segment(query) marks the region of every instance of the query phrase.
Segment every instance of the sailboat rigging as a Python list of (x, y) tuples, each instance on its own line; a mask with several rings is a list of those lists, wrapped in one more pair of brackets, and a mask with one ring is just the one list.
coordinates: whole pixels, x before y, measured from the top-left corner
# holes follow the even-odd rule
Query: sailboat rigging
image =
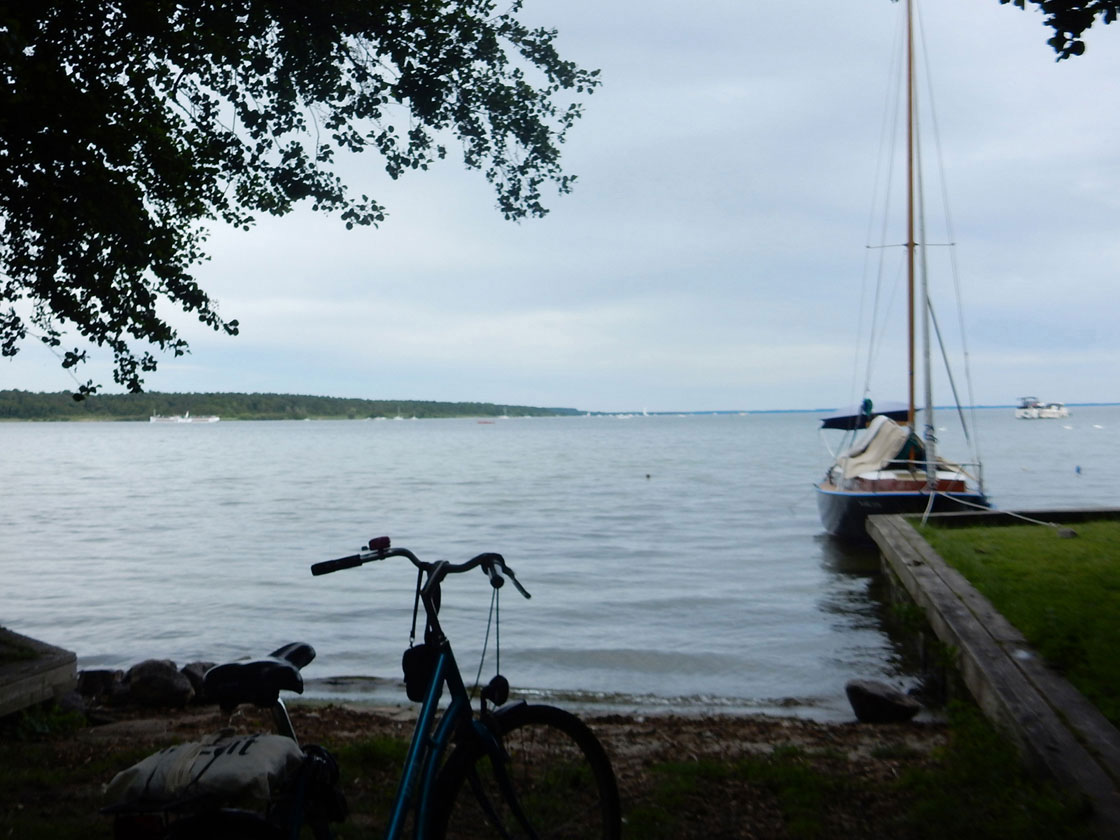
[[(906, 88), (906, 187), (907, 401), (904, 405), (875, 405), (868, 395), (856, 408), (823, 418), (822, 428), (847, 429), (851, 435), (816, 488), (820, 518), (827, 532), (839, 538), (867, 540), (866, 517), (878, 513), (914, 513), (987, 507), (979, 464), (953, 464), (938, 456), (933, 416), (931, 334), (937, 326), (930, 305), (926, 239), (918, 140), (916, 129), (915, 66), (913, 0), (903, 0), (905, 20), (904, 73)], [(920, 316), (924, 389), (923, 434), (917, 434), (917, 329)]]

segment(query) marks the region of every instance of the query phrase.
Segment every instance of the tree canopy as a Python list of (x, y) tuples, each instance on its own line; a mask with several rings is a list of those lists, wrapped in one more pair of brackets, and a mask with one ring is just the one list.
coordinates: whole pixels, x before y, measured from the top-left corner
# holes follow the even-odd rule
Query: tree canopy
[[(1084, 53), (1085, 47), (1082, 35), (1099, 18), (1106, 24), (1114, 22), (1120, 12), (1120, 0), (1028, 0), (1046, 15), (1045, 24), (1053, 29), (1055, 33), (1047, 42), (1058, 54), (1058, 61)], [(1027, 0), (1000, 0), (1001, 4), (1011, 3), (1024, 10)]]
[[(555, 30), (524, 25), (520, 0), (500, 14), (489, 0), (38, 0), (0, 3), (0, 239), (0, 353), (14, 357), (29, 334), (58, 349), (72, 330), (114, 354), (114, 380), (135, 393), (158, 363), (151, 349), (182, 355), (189, 347), (159, 312), (170, 303), (216, 330), (236, 335), (239, 322), (225, 319), (192, 274), (204, 258), (208, 225), (224, 223), (248, 229), (261, 214), (285, 215), (300, 201), (340, 217), (347, 227), (381, 223), (386, 213), (375, 197), (351, 195), (336, 168), (350, 153), (373, 152), (394, 180), (410, 170), (425, 170), (457, 142), (466, 167), (481, 171), (496, 191), (498, 210), (511, 221), (546, 214), (541, 188), (550, 185), (565, 194), (575, 180), (561, 168), (559, 149), (598, 77), (558, 56)], [(65, 369), (85, 362), (86, 352), (78, 348), (59, 351)], [(92, 393), (99, 387), (87, 381), (76, 396)]]

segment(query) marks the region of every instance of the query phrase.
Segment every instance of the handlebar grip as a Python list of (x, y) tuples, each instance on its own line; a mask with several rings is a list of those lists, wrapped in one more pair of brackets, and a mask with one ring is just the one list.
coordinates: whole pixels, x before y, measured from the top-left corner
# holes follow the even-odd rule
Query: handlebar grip
[(313, 576), (318, 576), (361, 565), (364, 561), (361, 555), (352, 555), (347, 557), (316, 563), (311, 566), (311, 572)]

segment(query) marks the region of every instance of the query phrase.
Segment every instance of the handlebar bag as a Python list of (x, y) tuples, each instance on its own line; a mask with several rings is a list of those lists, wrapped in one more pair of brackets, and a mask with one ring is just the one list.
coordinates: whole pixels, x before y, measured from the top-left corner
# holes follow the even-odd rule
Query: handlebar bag
[(407, 696), (412, 702), (423, 702), (435, 668), (438, 653), (438, 647), (424, 643), (407, 648), (402, 656), (402, 665)]
[(199, 800), (218, 802), (224, 806), (265, 812), (273, 796), (302, 765), (305, 755), (296, 742), (285, 736), (265, 734), (235, 736), (221, 733), (198, 742), (190, 742), (170, 747), (152, 755), (116, 775), (106, 788), (107, 811), (168, 809)]

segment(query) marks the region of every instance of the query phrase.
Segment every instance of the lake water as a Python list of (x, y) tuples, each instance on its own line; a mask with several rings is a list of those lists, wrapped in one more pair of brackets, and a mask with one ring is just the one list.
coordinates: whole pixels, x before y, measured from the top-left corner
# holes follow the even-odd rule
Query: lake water
[[(352, 552), (371, 537), (384, 534), (426, 559), (464, 560), (484, 550), (501, 552), (534, 597), (526, 602), (507, 586), (501, 601), (501, 667), (515, 687), (532, 694), (631, 710), (670, 707), (685, 711), (774, 711), (820, 718), (849, 717), (842, 685), (852, 677), (881, 678), (905, 688), (915, 681), (881, 623), (880, 580), (873, 552), (847, 550), (821, 534), (812, 485), (828, 464), (813, 414), (546, 418), (498, 420), (227, 422), (200, 426), (126, 423), (0, 423), (0, 468), (4, 479), (0, 520), (0, 624), (78, 652), (80, 668), (125, 667), (148, 657), (214, 661), (264, 653), (290, 640), (311, 641), (319, 656), (306, 670), (311, 695), (398, 699), (401, 652), (407, 644), (415, 573), (404, 558), (312, 579), (309, 564)], [(1063, 421), (1015, 421), (1009, 408), (976, 412), (988, 490), (997, 507), (1015, 509), (1116, 505), (1120, 457), (1120, 407), (1085, 407)], [(465, 672), (473, 677), (485, 630), (490, 591), (481, 573), (453, 578), (444, 588), (444, 622)], [(946, 454), (960, 452), (947, 431)]]

